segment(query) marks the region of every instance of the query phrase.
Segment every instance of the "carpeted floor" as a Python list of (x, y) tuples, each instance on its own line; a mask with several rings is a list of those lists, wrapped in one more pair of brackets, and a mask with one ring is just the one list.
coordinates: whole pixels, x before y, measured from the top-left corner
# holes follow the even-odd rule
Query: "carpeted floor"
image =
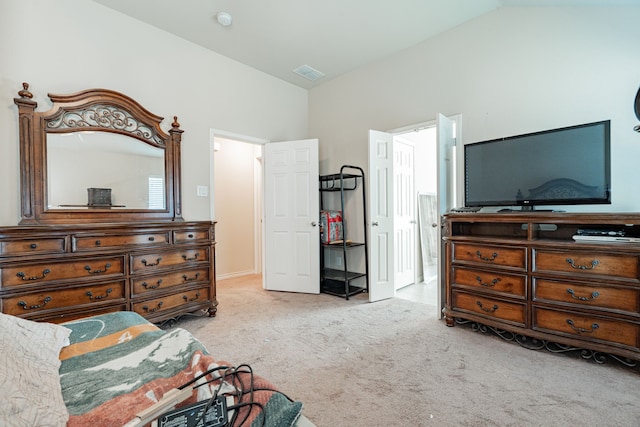
[(365, 294), (348, 300), (324, 294), (314, 295), (263, 291), (259, 276), (218, 281), (218, 314), (216, 318), (185, 318), (176, 325), (188, 330), (201, 340), (215, 357), (237, 364), (247, 363), (291, 397), (304, 403), (304, 414), (319, 427), (438, 426), (640, 426), (640, 371), (613, 363), (601, 365), (571, 356), (528, 350), (512, 343), (459, 326), (450, 328), (436, 318), (433, 306), (397, 298), (369, 304)]

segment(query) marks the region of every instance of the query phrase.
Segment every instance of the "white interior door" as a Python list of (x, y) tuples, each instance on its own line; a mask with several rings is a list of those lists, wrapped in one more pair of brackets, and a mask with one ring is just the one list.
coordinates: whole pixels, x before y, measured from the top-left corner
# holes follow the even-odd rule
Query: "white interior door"
[(371, 302), (394, 297), (395, 291), (393, 278), (394, 270), (394, 253), (393, 234), (394, 230), (393, 209), (393, 138), (390, 134), (378, 131), (370, 130), (369, 135), (369, 204), (368, 209), (370, 220), (368, 231), (370, 236), (369, 241), (369, 298)]
[(264, 267), (264, 289), (271, 290), (310, 293), (319, 293), (319, 246), (318, 145), (318, 139), (281, 142), (266, 144), (264, 148), (264, 224), (265, 234)]
[(437, 184), (438, 188), (437, 195), (437, 203), (438, 209), (437, 222), (432, 225), (438, 228), (438, 265), (437, 290), (438, 288), (437, 302), (440, 314), (443, 307), (444, 283), (444, 266), (445, 260), (442, 241), (442, 227), (441, 220), (442, 216), (451, 209), (454, 197), (453, 190), (455, 181), (454, 176), (455, 145), (454, 128), (454, 121), (441, 114), (438, 114), (437, 121)]
[(416, 223), (416, 195), (414, 191), (414, 158), (415, 150), (413, 145), (396, 139), (393, 146), (394, 154), (393, 172), (394, 178), (394, 247), (395, 259), (394, 266), (395, 270), (394, 277), (394, 282), (396, 290), (415, 282), (416, 272)]

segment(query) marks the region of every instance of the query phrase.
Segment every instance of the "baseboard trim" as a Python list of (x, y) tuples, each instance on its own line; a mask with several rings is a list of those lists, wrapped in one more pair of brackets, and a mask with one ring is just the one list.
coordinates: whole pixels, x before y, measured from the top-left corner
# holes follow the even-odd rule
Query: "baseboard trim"
[(236, 272), (224, 274), (216, 275), (216, 279), (219, 280), (229, 279), (246, 276), (260, 274), (260, 272), (254, 271), (242, 271), (240, 272)]

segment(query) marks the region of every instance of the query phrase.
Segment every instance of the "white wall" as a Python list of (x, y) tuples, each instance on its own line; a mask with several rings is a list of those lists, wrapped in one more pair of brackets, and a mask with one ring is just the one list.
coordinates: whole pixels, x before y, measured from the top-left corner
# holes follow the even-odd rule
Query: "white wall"
[[(461, 139), (465, 143), (608, 119), (612, 120), (612, 205), (596, 207), (601, 211), (640, 211), (640, 199), (636, 190), (640, 177), (640, 134), (631, 129), (638, 123), (633, 112), (633, 100), (640, 84), (638, 44), (640, 40), (640, 7), (612, 8), (589, 7), (563, 8), (501, 8), (392, 57), (328, 82), (311, 90), (309, 95), (310, 135), (320, 138), (320, 173), (332, 173), (345, 163), (367, 167), (367, 137), (369, 129), (387, 130), (435, 119), (438, 112), (448, 115), (462, 113)], [(569, 210), (587, 210), (595, 207), (575, 208)]]
[(70, 93), (90, 88), (107, 88), (127, 94), (153, 113), (165, 117), (163, 129), (168, 131), (173, 116), (177, 115), (184, 133), (182, 147), (183, 169), (183, 216), (188, 220), (210, 220), (210, 198), (196, 197), (196, 185), (209, 185), (209, 137), (211, 128), (272, 140), (305, 139), (307, 132), (308, 95), (306, 91), (214, 53), (91, 1), (65, 0), (3, 0), (0, 4), (0, 175), (0, 225), (16, 225), (20, 219), (19, 160), (17, 109), (13, 102), (23, 82), (29, 82), (40, 112), (50, 107), (46, 93)]

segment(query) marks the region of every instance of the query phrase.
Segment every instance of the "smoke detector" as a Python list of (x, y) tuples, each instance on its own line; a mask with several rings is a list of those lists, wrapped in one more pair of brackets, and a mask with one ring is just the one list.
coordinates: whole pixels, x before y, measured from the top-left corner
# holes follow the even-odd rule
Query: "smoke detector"
[(232, 18), (231, 14), (230, 14), (226, 12), (218, 12), (216, 15), (217, 22), (221, 25), (225, 27), (231, 26), (232, 22), (233, 18)]

